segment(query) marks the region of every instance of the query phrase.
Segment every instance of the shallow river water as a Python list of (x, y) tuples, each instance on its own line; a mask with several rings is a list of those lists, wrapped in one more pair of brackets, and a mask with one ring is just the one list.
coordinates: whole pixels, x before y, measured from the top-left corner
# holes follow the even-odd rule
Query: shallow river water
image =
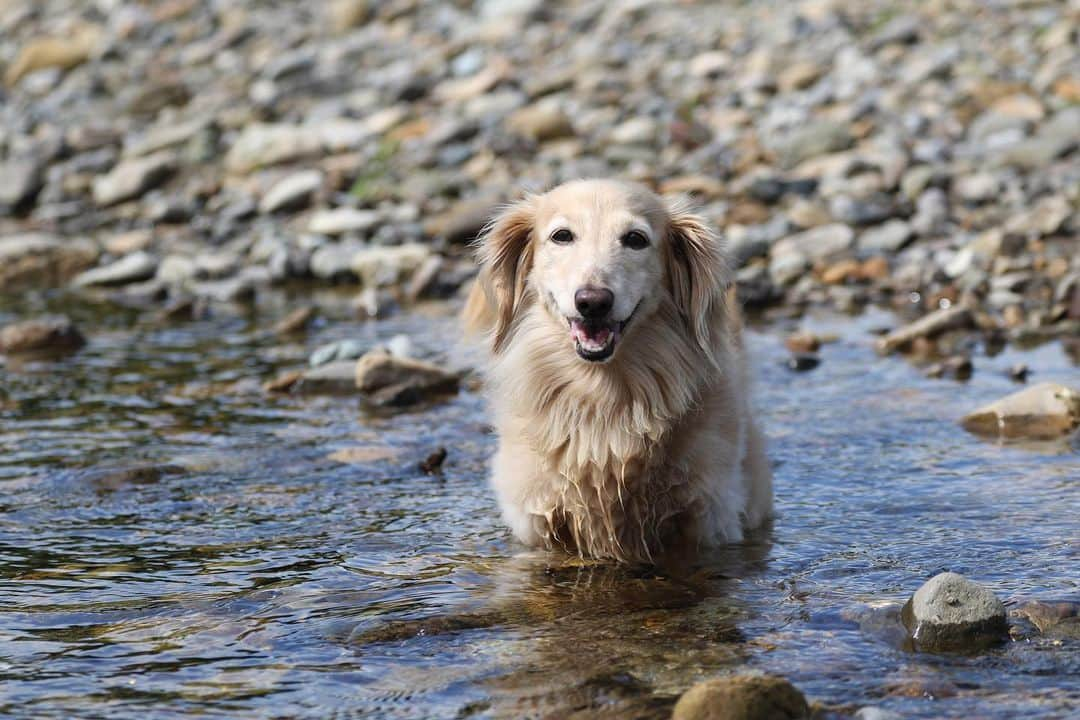
[[(407, 332), (420, 352), (457, 365), (468, 361), (448, 311), (436, 309), (369, 324), (342, 320), (344, 299), (325, 296), (327, 322), (299, 341), (276, 340), (265, 332), (290, 304), (276, 296), (251, 313), (219, 312), (208, 319), (174, 325), (151, 322), (148, 315), (55, 299), (10, 299), (0, 304), (0, 325), (49, 309), (69, 312), (91, 339), (80, 354), (55, 362), (0, 367), (0, 714), (13, 717), (158, 718), (186, 716), (436, 718), (481, 717), (666, 717), (677, 694), (702, 679), (738, 669), (784, 674), (829, 716), (872, 704), (912, 717), (1068, 717), (1080, 707), (1080, 641), (1052, 639), (1020, 628), (1015, 641), (974, 656), (921, 654), (904, 648), (894, 611), (925, 579), (948, 568), (988, 585), (1012, 607), (1027, 599), (1080, 600), (1080, 442), (1032, 447), (1001, 446), (967, 435), (955, 422), (964, 412), (1016, 389), (1004, 370), (1019, 360), (1032, 366), (1034, 380), (1079, 381), (1080, 372), (1058, 343), (977, 360), (972, 381), (931, 380), (902, 360), (875, 357), (870, 329), (895, 322), (882, 313), (807, 320), (810, 329), (840, 334), (811, 373), (793, 373), (782, 366), (784, 326), (768, 326), (750, 334), (757, 374), (755, 394), (776, 470), (778, 516), (771, 531), (687, 570), (624, 569), (521, 549), (505, 534), (486, 486), (485, 459), (494, 444), (480, 396), (468, 389), (448, 403), (392, 416), (367, 412), (355, 397), (266, 396), (258, 384), (328, 340), (352, 336), (372, 343)], [(449, 451), (442, 475), (425, 476), (416, 464), (440, 445)], [(144, 463), (152, 470), (116, 472)]]

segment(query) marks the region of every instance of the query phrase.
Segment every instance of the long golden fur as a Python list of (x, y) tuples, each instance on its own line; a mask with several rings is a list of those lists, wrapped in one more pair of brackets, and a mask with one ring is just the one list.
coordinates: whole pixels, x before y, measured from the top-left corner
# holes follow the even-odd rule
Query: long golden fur
[[(500, 442), (492, 465), (492, 482), (506, 521), (520, 541), (533, 546), (560, 546), (587, 556), (625, 561), (653, 561), (665, 553), (742, 540), (744, 528), (758, 527), (772, 511), (772, 482), (761, 435), (750, 416), (739, 319), (730, 293), (730, 275), (719, 236), (681, 204), (667, 204), (642, 186), (602, 179), (571, 182), (513, 204), (496, 217), (477, 243), (481, 271), (464, 309), (468, 326), (485, 333), (488, 346), (487, 389)], [(593, 322), (581, 317), (574, 304), (581, 287), (610, 289), (613, 303), (607, 320)]]

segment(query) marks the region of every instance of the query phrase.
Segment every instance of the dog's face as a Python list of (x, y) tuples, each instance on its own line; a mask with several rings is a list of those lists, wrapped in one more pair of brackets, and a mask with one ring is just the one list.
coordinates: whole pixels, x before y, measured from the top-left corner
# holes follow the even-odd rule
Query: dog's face
[(542, 303), (555, 320), (565, 326), (575, 350), (582, 359), (593, 362), (608, 361), (631, 323), (650, 314), (662, 297), (664, 277), (663, 244), (667, 242), (667, 211), (656, 197), (633, 186), (610, 183), (572, 183), (558, 187), (538, 200), (534, 229), (534, 264), (530, 279)]
[(689, 331), (708, 353), (708, 316), (714, 301), (721, 298), (726, 282), (726, 270), (718, 237), (696, 216), (668, 205), (644, 187), (615, 181), (585, 180), (570, 182), (515, 204), (495, 219), (480, 241), (481, 286), (495, 313), (495, 350), (503, 343), (517, 313), (522, 311), (530, 292), (549, 319), (565, 331), (568, 344), (582, 360), (590, 362), (609, 362), (635, 324), (645, 322), (666, 299), (679, 308)]

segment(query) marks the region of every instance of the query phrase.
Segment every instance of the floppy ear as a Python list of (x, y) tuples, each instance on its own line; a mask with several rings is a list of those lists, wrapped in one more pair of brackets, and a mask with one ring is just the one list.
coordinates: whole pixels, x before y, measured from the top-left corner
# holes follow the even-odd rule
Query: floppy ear
[(510, 205), (493, 218), (478, 238), (476, 245), (480, 271), (477, 281), (467, 304), (466, 312), (471, 325), (482, 327), (491, 332), (494, 352), (498, 352), (505, 342), (512, 322), (523, 301), (527, 288), (527, 276), (532, 266), (533, 252), (531, 241), (535, 217), (535, 201), (530, 197)]
[(702, 217), (689, 211), (687, 202), (680, 200), (669, 204), (669, 251), (668, 266), (669, 280), (673, 298), (692, 336), (709, 359), (715, 362), (712, 344), (712, 328), (722, 322), (725, 315), (725, 295), (730, 282), (730, 273), (721, 238)]

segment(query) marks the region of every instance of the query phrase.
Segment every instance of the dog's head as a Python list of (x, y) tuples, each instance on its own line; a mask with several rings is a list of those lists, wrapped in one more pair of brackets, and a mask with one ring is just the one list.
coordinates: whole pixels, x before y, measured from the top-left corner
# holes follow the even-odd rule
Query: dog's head
[(720, 239), (699, 216), (690, 213), (682, 203), (667, 203), (643, 186), (608, 180), (583, 180), (563, 184), (544, 194), (531, 196), (506, 208), (491, 223), (478, 241), (481, 268), (479, 287), (493, 316), (489, 317), (495, 352), (499, 352), (512, 334), (516, 318), (528, 309), (540, 307), (548, 319), (566, 331), (566, 346), (587, 362), (605, 362), (614, 357), (623, 339), (633, 337), (635, 325), (646, 321), (667, 303), (675, 307), (689, 335), (707, 357), (713, 357), (710, 330), (728, 284), (728, 273)]

